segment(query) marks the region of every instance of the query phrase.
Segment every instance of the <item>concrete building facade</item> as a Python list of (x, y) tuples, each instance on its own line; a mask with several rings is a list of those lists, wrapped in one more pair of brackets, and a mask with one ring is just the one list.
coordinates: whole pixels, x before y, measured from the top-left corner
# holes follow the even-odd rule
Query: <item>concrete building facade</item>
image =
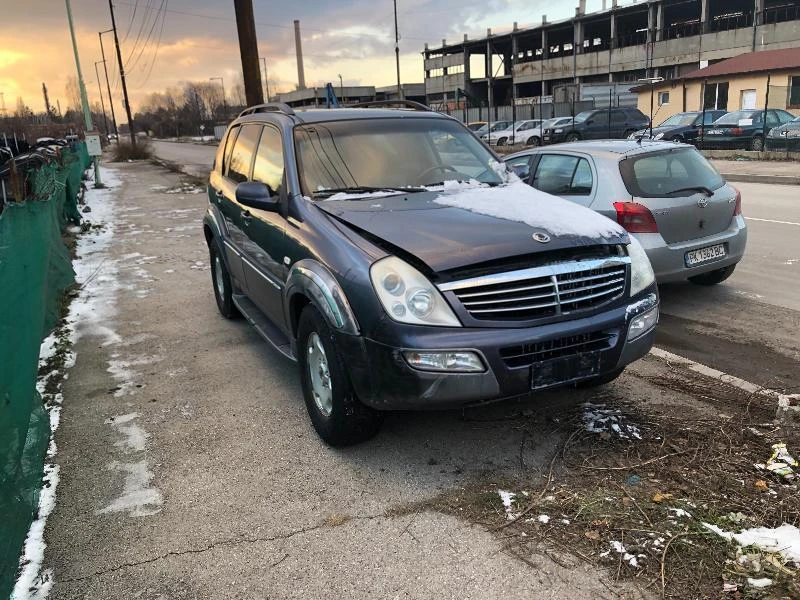
[(611, 7), (594, 13), (585, 13), (585, 0), (581, 0), (574, 18), (550, 23), (543, 15), (541, 25), (518, 29), (516, 22), (511, 32), (493, 34), (489, 29), (485, 38), (449, 43), (444, 39), (440, 48), (427, 47), (423, 50), (426, 100), (432, 104), (468, 99), (471, 105), (508, 105), (527, 98), (546, 97), (557, 102), (580, 98), (580, 84), (636, 83), (645, 77), (660, 77), (671, 80), (714, 62), (748, 52), (800, 46), (800, 0), (651, 0), (618, 6), (616, 0), (609, 0)]

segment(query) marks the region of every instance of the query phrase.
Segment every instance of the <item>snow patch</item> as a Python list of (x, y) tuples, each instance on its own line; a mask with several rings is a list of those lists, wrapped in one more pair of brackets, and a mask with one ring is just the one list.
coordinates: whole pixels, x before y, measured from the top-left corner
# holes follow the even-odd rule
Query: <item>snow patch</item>
[(126, 415), (116, 416), (106, 420), (105, 423), (111, 425), (121, 433), (125, 438), (115, 443), (115, 447), (121, 448), (125, 453), (134, 452), (140, 452), (145, 450), (146, 442), (149, 436), (135, 421), (140, 415), (138, 413), (131, 413)]
[(428, 190), (441, 192), (434, 202), (447, 206), (458, 208), (501, 219), (524, 223), (536, 229), (543, 229), (556, 236), (580, 236), (592, 238), (612, 238), (626, 235), (624, 230), (616, 223), (594, 211), (566, 200), (541, 192), (520, 181), (514, 181), (510, 183), (493, 187), (472, 180), (468, 182), (448, 181), (439, 186), (428, 186)]
[(102, 514), (126, 512), (135, 517), (149, 516), (160, 512), (163, 500), (160, 490), (150, 485), (154, 475), (149, 469), (146, 461), (143, 460), (135, 463), (122, 463), (115, 461), (106, 466), (108, 470), (116, 471), (125, 474), (125, 479), (122, 494), (105, 507), (94, 512), (96, 514)]
[(512, 520), (516, 518), (517, 514), (513, 511), (513, 507), (516, 497), (516, 493), (503, 490), (497, 490), (503, 504), (508, 520)]
[(608, 407), (604, 404), (595, 404), (587, 402), (583, 404), (583, 411), (582, 420), (585, 430), (591, 433), (606, 433), (614, 435), (622, 439), (642, 439), (641, 431), (637, 425), (627, 422), (625, 418), (618, 409)]
[(779, 553), (787, 560), (800, 566), (800, 530), (796, 526), (785, 523), (777, 528), (758, 527), (745, 530), (740, 533), (727, 532), (715, 525), (703, 522), (705, 527), (730, 541), (735, 541), (742, 546), (755, 546), (766, 552)]
[[(608, 550), (600, 554), (601, 557), (608, 557), (612, 551), (622, 555), (622, 560), (632, 567), (637, 568), (640, 566), (636, 555), (629, 553), (625, 546), (620, 542), (613, 539), (610, 543), (611, 548)], [(639, 555), (639, 557), (643, 557), (643, 555)]]

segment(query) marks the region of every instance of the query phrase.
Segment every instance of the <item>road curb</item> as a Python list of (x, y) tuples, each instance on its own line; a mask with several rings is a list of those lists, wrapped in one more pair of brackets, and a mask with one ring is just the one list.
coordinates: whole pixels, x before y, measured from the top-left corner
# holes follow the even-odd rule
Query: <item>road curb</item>
[(728, 182), (735, 182), (756, 183), (767, 184), (790, 185), (800, 185), (800, 176), (769, 175), (740, 173), (720, 173)]

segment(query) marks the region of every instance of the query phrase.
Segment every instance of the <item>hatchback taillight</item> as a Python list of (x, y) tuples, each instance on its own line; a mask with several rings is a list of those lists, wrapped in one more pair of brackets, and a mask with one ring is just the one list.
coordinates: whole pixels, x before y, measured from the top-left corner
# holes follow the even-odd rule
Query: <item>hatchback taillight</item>
[(618, 223), (624, 227), (627, 232), (634, 233), (658, 233), (658, 226), (650, 210), (646, 207), (640, 204), (632, 202), (616, 202), (613, 204), (616, 211)]
[(741, 127), (736, 127), (731, 129), (730, 130), (730, 134), (736, 136), (742, 135), (743, 131)]
[(741, 198), (741, 194), (740, 190), (734, 187), (733, 189), (736, 191), (735, 201), (735, 205), (733, 215), (737, 216), (742, 214)]

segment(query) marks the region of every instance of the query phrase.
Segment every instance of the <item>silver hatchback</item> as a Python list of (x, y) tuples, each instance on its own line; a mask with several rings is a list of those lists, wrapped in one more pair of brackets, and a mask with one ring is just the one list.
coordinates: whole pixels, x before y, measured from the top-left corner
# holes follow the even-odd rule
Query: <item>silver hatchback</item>
[(705, 285), (712, 285), (728, 279), (745, 253), (747, 230), (741, 211), (741, 196), (693, 146), (670, 142), (623, 140), (609, 140), (560, 144), (523, 151), (505, 157), (505, 162), (525, 181), (539, 190), (582, 204), (618, 222), (637, 238), (647, 252), (659, 283), (686, 280)]

